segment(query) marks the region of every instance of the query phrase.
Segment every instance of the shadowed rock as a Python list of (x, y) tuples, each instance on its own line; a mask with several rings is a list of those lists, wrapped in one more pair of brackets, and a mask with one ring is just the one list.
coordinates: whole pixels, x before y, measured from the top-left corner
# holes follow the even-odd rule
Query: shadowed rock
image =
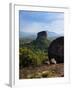
[(48, 53), (49, 59), (50, 61), (53, 57), (56, 61), (56, 63), (64, 63), (64, 37), (60, 37), (56, 39), (52, 41), (53, 42), (49, 45), (48, 49)]
[(47, 39), (47, 32), (46, 31), (42, 31), (37, 34), (37, 39)]
[(49, 41), (47, 37), (47, 32), (46, 31), (42, 31), (37, 33), (37, 37), (35, 41), (34, 39), (31, 43), (31, 46), (34, 46), (35, 49), (39, 49), (45, 51), (47, 51), (47, 49), (50, 43), (50, 39)]

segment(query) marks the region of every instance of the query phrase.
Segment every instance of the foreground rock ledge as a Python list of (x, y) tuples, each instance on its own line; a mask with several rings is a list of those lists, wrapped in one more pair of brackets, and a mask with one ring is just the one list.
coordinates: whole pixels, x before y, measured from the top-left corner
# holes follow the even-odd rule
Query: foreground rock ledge
[(35, 78), (52, 78), (56, 77), (54, 78), (59, 77), (64, 77), (64, 64), (54, 64), (50, 65), (43, 65), (38, 67), (32, 68), (34, 67), (26, 67), (22, 69), (20, 69), (19, 74), (19, 78), (22, 79)]

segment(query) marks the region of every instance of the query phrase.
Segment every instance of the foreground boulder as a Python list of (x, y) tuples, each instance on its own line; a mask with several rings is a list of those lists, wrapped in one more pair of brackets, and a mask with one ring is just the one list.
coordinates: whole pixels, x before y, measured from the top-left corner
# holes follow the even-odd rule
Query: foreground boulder
[(49, 45), (48, 49), (48, 53), (49, 61), (51, 62), (53, 58), (56, 60), (56, 63), (64, 63), (64, 37), (60, 37), (56, 39), (52, 41), (53, 42)]

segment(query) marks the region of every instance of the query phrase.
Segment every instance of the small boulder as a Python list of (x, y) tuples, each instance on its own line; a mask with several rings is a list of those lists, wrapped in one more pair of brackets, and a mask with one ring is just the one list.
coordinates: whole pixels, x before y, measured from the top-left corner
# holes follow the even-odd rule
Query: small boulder
[(56, 64), (56, 62), (55, 58), (52, 58), (50, 61), (51, 64)]

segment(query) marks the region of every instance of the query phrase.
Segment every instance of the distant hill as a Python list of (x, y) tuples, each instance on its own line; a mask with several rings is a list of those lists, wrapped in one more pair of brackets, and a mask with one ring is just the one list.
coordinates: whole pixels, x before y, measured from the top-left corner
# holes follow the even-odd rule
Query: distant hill
[[(37, 35), (37, 33), (33, 32), (19, 32), (19, 36), (20, 38), (24, 38), (27, 39), (25, 38), (29, 39), (27, 38), (32, 39), (36, 39)], [(54, 32), (46, 31), (47, 33), (47, 37), (53, 39), (51, 38), (55, 38), (60, 36), (62, 36)]]
[(19, 32), (19, 38), (22, 39), (22, 38), (29, 39), (27, 38), (32, 39), (36, 39), (37, 35), (37, 33), (32, 33), (34, 32), (30, 33), (32, 32)]
[(36, 40), (35, 40), (31, 43), (36, 46), (38, 48), (42, 50), (43, 49), (47, 49), (47, 48), (50, 43), (50, 42), (47, 38), (47, 32), (46, 31), (42, 31), (37, 33), (37, 37)]
[(48, 37), (58, 37), (60, 35), (54, 32), (47, 31)]
[(37, 35), (36, 39), (32, 41), (29, 43), (25, 44), (25, 46), (35, 50), (41, 49), (40, 50), (46, 51), (50, 43), (50, 39), (49, 41), (47, 37), (47, 32), (45, 31), (40, 31), (42, 32), (38, 32)]

